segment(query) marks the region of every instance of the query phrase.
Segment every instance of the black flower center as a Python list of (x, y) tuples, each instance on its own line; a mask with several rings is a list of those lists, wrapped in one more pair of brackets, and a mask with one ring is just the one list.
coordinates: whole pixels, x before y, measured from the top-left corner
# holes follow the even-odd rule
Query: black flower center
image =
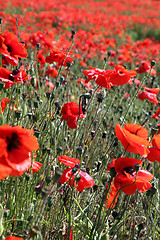
[(11, 137), (10, 138), (8, 137), (6, 138), (7, 142), (7, 149), (8, 151), (12, 151), (14, 149), (18, 149), (19, 147), (20, 144), (21, 146), (18, 135), (16, 133), (12, 133)]
[(132, 175), (135, 171), (135, 169), (131, 166), (127, 166), (129, 167), (123, 168), (124, 171)]
[(10, 52), (12, 51), (12, 49), (10, 45), (6, 45), (7, 47), (7, 51)]

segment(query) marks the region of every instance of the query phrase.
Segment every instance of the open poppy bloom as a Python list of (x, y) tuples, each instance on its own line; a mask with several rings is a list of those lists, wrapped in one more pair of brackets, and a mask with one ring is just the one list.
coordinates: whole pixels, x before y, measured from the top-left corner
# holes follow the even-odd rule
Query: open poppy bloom
[(118, 123), (115, 127), (115, 132), (118, 139), (119, 140), (120, 140), (123, 146), (127, 152), (137, 153), (144, 157), (146, 157), (149, 152), (148, 148), (146, 147), (151, 145), (147, 139), (148, 139), (148, 133), (146, 129), (140, 125), (131, 123), (126, 123), (123, 129)]
[[(142, 193), (147, 191), (153, 186), (148, 182), (152, 180), (154, 176), (149, 172), (145, 170), (140, 170), (136, 171), (135, 169), (136, 165), (142, 166), (142, 161), (138, 159), (136, 159), (125, 157), (121, 157), (117, 159), (116, 159), (112, 162), (112, 166), (108, 165), (108, 170), (110, 170), (110, 168), (114, 166), (115, 170), (117, 174), (114, 179), (114, 182), (111, 189), (110, 194), (107, 194), (107, 198), (106, 201), (108, 201), (107, 206), (107, 208), (111, 207), (112, 208), (114, 207), (117, 200), (118, 195), (117, 194), (117, 198), (116, 195), (121, 188), (121, 191), (129, 195), (131, 195), (135, 193), (136, 189), (140, 192)], [(113, 200), (116, 197), (115, 202), (112, 204)]]
[(50, 64), (54, 62), (57, 62), (59, 66), (60, 65), (61, 67), (62, 63), (64, 67), (67, 67), (67, 62), (73, 63), (73, 58), (72, 58), (64, 52), (57, 50), (51, 50), (50, 53), (50, 55), (46, 57), (46, 62), (50, 63)]
[(22, 70), (16, 69), (15, 69), (12, 71), (11, 71), (7, 69), (2, 67), (1, 69), (0, 67), (0, 81), (4, 82), (5, 84), (5, 85), (4, 89), (8, 89), (8, 88), (13, 86), (15, 84), (19, 83), (23, 84), (23, 82), (27, 80), (28, 77), (27, 76), (26, 72)]
[(106, 72), (108, 79), (114, 86), (123, 85), (127, 83), (130, 83), (131, 82), (131, 78), (136, 76), (137, 74), (137, 72), (133, 70), (128, 71), (128, 69), (124, 68), (126, 67), (120, 65), (116, 65), (114, 68), (114, 70), (106, 70)]
[(159, 118), (160, 114), (160, 107), (159, 107), (155, 114), (153, 114), (152, 118), (157, 119), (159, 119), (160, 117)]
[[(84, 190), (84, 188), (90, 188), (90, 187), (95, 185), (94, 181), (93, 180), (90, 176), (90, 175), (85, 172), (77, 170), (73, 175), (72, 170), (72, 168), (69, 168), (64, 170), (62, 175), (60, 179), (59, 178), (59, 182), (63, 184), (67, 182), (69, 185), (73, 187), (73, 184), (79, 192), (80, 190), (80, 192)], [(79, 174), (80, 178), (80, 181), (78, 181), (78, 185), (75, 179)]]
[(23, 44), (21, 43), (19, 43), (19, 39), (12, 33), (8, 31), (5, 31), (5, 33), (1, 33), (0, 36), (0, 40), (1, 44), (0, 51), (3, 55), (8, 63), (9, 63), (15, 66), (18, 65), (18, 58), (27, 58), (27, 52)]
[(23, 128), (19, 126), (12, 127), (8, 125), (2, 125), (4, 126), (0, 126), (0, 144), (1, 148), (0, 159), (0, 179), (6, 178), (9, 175), (15, 176), (19, 175), (18, 176), (22, 174), (31, 167), (31, 159), (30, 154), (32, 151), (36, 151), (39, 147), (36, 137), (31, 135), (31, 134), (35, 133), (31, 130), (28, 130)]
[(160, 134), (156, 135), (155, 134), (152, 140), (152, 143), (153, 147), (149, 148), (149, 152), (150, 151), (146, 158), (150, 161), (153, 162), (157, 160), (160, 164)]
[(74, 102), (69, 102), (71, 103), (65, 103), (62, 108), (61, 111), (61, 115), (64, 115), (61, 117), (61, 121), (66, 120), (64, 121), (68, 121), (67, 122), (68, 127), (72, 129), (76, 129), (77, 125), (77, 121), (79, 117), (80, 119), (85, 117), (82, 111), (82, 109), (80, 106), (80, 114), (79, 111), (79, 106), (78, 104)]
[(80, 160), (76, 158), (72, 158), (67, 156), (62, 155), (57, 158), (57, 159), (65, 165), (69, 167), (73, 168), (78, 164), (80, 164)]
[(86, 80), (85, 81), (87, 84), (90, 80), (95, 79), (96, 82), (99, 86), (104, 87), (110, 89), (112, 85), (112, 83), (108, 80), (107, 76), (106, 71), (98, 68), (89, 67), (89, 70), (85, 70), (84, 69), (83, 74), (87, 76), (89, 78)]
[(158, 100), (156, 95), (159, 93), (160, 89), (158, 88), (150, 88), (144, 87), (145, 92), (144, 90), (144, 92), (139, 91), (138, 95), (139, 96), (137, 97), (143, 101), (148, 98), (150, 102), (156, 104), (156, 105), (158, 104)]

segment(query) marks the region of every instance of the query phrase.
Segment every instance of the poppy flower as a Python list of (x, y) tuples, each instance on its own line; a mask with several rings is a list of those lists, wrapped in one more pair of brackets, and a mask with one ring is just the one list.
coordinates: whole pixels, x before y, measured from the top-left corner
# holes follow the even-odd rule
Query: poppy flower
[(126, 123), (123, 129), (118, 123), (115, 127), (115, 132), (118, 139), (119, 140), (120, 140), (123, 146), (126, 150), (128, 152), (137, 153), (144, 157), (146, 157), (149, 152), (148, 148), (146, 147), (151, 145), (147, 139), (148, 139), (148, 133), (146, 129), (140, 125), (131, 123)]
[(46, 62), (50, 63), (50, 64), (54, 62), (57, 62), (59, 66), (60, 65), (61, 67), (62, 63), (64, 67), (67, 67), (67, 62), (73, 63), (73, 58), (72, 58), (64, 52), (57, 50), (51, 50), (50, 53), (50, 55), (46, 57)]
[(67, 156), (62, 155), (57, 158), (57, 159), (65, 165), (69, 167), (74, 168), (76, 165), (77, 164), (81, 163), (80, 162), (80, 160), (76, 158), (72, 158)]
[(142, 61), (140, 65), (141, 66), (135, 69), (137, 72), (138, 73), (143, 73), (148, 72), (146, 71), (151, 69), (151, 68), (150, 64), (146, 63), (148, 62)]
[(61, 115), (64, 115), (61, 117), (61, 121), (66, 120), (64, 121), (68, 121), (67, 122), (68, 127), (72, 129), (76, 129), (77, 126), (77, 122), (78, 118), (83, 118), (85, 117), (82, 111), (82, 109), (80, 106), (80, 115), (79, 112), (79, 106), (78, 104), (74, 102), (69, 102), (71, 103), (65, 103), (62, 108), (61, 111)]
[[(24, 240), (22, 238), (13, 236), (8, 236), (3, 240)], [(1, 240), (1, 239), (0, 238), (0, 240)]]
[(40, 51), (38, 53), (38, 59), (37, 57), (37, 53), (36, 55), (37, 61), (42, 65), (44, 65), (46, 63), (45, 58), (43, 55), (43, 53), (44, 52)]
[(86, 80), (85, 81), (87, 84), (90, 80), (95, 79), (96, 82), (99, 86), (104, 87), (110, 89), (112, 85), (112, 83), (108, 80), (107, 76), (106, 71), (98, 68), (89, 67), (89, 70), (85, 70), (84, 69), (83, 74), (87, 76), (89, 78)]
[(140, 91), (139, 90), (138, 97), (139, 99), (143, 101), (148, 98), (150, 102), (156, 104), (156, 105), (158, 104), (158, 100), (156, 95), (159, 93), (160, 89), (158, 88), (150, 88), (144, 87), (144, 90), (146, 90), (142, 92)]
[(2, 67), (1, 69), (0, 67), (0, 81), (4, 82), (5, 84), (5, 85), (4, 89), (8, 89), (8, 88), (13, 86), (15, 84), (19, 83), (23, 84), (23, 81), (26, 81), (27, 77), (28, 78), (25, 71), (17, 69), (15, 69), (12, 71), (11, 71), (7, 69)]
[(157, 113), (153, 114), (152, 118), (157, 119), (159, 119), (160, 117), (159, 118), (160, 114), (160, 107), (159, 107), (156, 112)]
[(58, 73), (57, 69), (51, 66), (48, 67), (50, 68), (46, 71), (46, 75), (50, 76), (51, 77), (56, 78), (58, 74)]
[(2, 125), (4, 126), (0, 126), (0, 144), (1, 148), (0, 159), (0, 179), (6, 178), (9, 175), (16, 176), (16, 175), (20, 176), (18, 172), (23, 172), (31, 167), (31, 159), (30, 154), (32, 151), (36, 151), (39, 147), (36, 137), (31, 135), (34, 133), (32, 130), (28, 130), (23, 128), (19, 126), (12, 127), (8, 125)]
[[(72, 168), (69, 168), (64, 170), (62, 175), (60, 179), (59, 178), (59, 182), (63, 184), (67, 182), (69, 185), (73, 187), (73, 185), (75, 186), (78, 191), (82, 192), (84, 189), (85, 188), (90, 188), (90, 187), (95, 185), (94, 181), (93, 180), (90, 176), (90, 175), (85, 172), (77, 170), (73, 175), (72, 170)], [(80, 178), (81, 177), (79, 182), (78, 180), (78, 185), (75, 179), (79, 174)]]
[(155, 134), (152, 140), (152, 143), (153, 147), (149, 148), (149, 152), (150, 151), (146, 158), (150, 161), (153, 162), (157, 160), (160, 164), (160, 134), (156, 135)]
[[(27, 52), (23, 44), (21, 43), (19, 43), (19, 39), (12, 33), (8, 31), (5, 31), (5, 33), (2, 33), (0, 36), (0, 40), (2, 47), (1, 46), (0, 51), (7, 60), (8, 62), (9, 63), (15, 66), (18, 65), (18, 58), (27, 58)], [(6, 48), (4, 50), (4, 44), (7, 48), (7, 51)]]
[(120, 65), (116, 65), (114, 68), (114, 70), (106, 70), (106, 72), (108, 79), (114, 86), (123, 85), (127, 83), (130, 83), (132, 77), (135, 77), (137, 74), (137, 72), (133, 70), (128, 71), (125, 67)]
[[(129, 195), (133, 195), (135, 193), (136, 189), (140, 192), (142, 193), (147, 191), (153, 186), (148, 182), (152, 180), (154, 176), (149, 172), (145, 170), (139, 170), (136, 173), (135, 166), (138, 165), (142, 166), (142, 161), (138, 159), (136, 159), (125, 157), (121, 157), (117, 159), (115, 159), (112, 163), (112, 167), (114, 166), (116, 174), (118, 175), (115, 176), (113, 184), (111, 186), (111, 190), (108, 192), (106, 200), (107, 206), (105, 207), (110, 208), (114, 208), (115, 204), (116, 204), (118, 195), (116, 196), (116, 195), (121, 188), (121, 191)], [(116, 197), (114, 204), (113, 201), (115, 197)], [(125, 185), (130, 185), (128, 186)]]

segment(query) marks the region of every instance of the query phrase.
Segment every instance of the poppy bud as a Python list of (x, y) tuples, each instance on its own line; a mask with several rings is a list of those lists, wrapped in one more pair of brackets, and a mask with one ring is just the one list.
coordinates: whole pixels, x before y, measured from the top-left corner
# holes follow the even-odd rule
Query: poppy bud
[(151, 69), (154, 65), (155, 66), (156, 63), (155, 60), (151, 60)]
[(84, 96), (84, 98), (89, 99), (91, 98), (91, 94), (90, 93), (86, 93), (82, 96)]
[(1, 17), (0, 19), (0, 24), (2, 24), (2, 20), (3, 21)]
[(4, 82), (0, 82), (0, 90), (2, 90), (4, 88), (5, 84)]
[(107, 52), (108, 57), (110, 57), (112, 54), (112, 52), (110, 51)]
[(96, 192), (98, 189), (98, 185), (94, 185), (93, 188), (94, 191)]
[(110, 168), (110, 174), (111, 178), (114, 178), (116, 175), (117, 174), (114, 167)]
[(15, 116), (17, 119), (18, 120), (21, 118), (22, 114), (23, 113), (19, 110), (16, 110), (15, 112)]
[(114, 212), (113, 210), (112, 215), (114, 219), (118, 219), (120, 218), (116, 218), (119, 216), (119, 212), (115, 211)]
[(72, 174), (76, 173), (78, 169), (75, 167), (73, 168), (72, 169)]
[(76, 149), (77, 151), (80, 155), (83, 154), (84, 150), (82, 147), (77, 147)]
[(105, 139), (107, 135), (107, 134), (106, 130), (104, 133), (103, 131), (102, 138)]
[(69, 69), (71, 65), (71, 62), (69, 61), (67, 61), (67, 68)]
[(31, 177), (32, 176), (28, 173), (26, 173), (25, 176), (26, 181), (29, 181)]
[(89, 175), (90, 172), (90, 168), (88, 167), (86, 167), (86, 171)]
[(63, 148), (62, 147), (58, 147), (57, 150), (58, 156), (63, 150)]
[(75, 177), (75, 179), (77, 183), (81, 180), (81, 177), (78, 173)]
[(58, 110), (62, 109), (61, 108), (60, 103), (56, 101), (55, 103), (54, 103)]
[(118, 140), (116, 136), (114, 143), (113, 147), (114, 145), (114, 147), (118, 146)]
[(37, 108), (39, 107), (39, 102), (38, 101), (34, 101), (34, 107)]
[(95, 131), (91, 131), (91, 135), (93, 139), (95, 135)]
[(71, 32), (72, 35), (75, 35), (76, 31), (75, 29), (72, 29)]
[(138, 172), (140, 167), (141, 166), (137, 163), (133, 166), (135, 167), (135, 171)]
[(40, 43), (37, 43), (37, 49), (41, 48), (40, 47)]
[(24, 101), (26, 100), (27, 96), (27, 94), (26, 93), (22, 93), (22, 97)]
[(61, 85), (60, 84), (57, 80), (55, 83), (56, 88), (57, 88)]
[(46, 96), (48, 100), (49, 100), (51, 96), (51, 92), (46, 92)]
[(102, 103), (103, 99), (103, 94), (102, 93), (98, 93), (97, 100), (99, 103)]
[(101, 161), (100, 160), (97, 164), (97, 173), (99, 170), (101, 165)]
[(51, 177), (49, 176), (47, 176), (45, 180), (48, 185), (51, 181)]
[(35, 226), (31, 226), (30, 233), (30, 238), (34, 238), (36, 236), (40, 234), (40, 230), (38, 226), (34, 225)]

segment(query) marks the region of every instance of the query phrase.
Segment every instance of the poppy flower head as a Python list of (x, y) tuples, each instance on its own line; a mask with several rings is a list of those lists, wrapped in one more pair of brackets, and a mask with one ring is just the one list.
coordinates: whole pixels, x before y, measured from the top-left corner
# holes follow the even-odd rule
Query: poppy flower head
[(118, 124), (115, 126), (115, 130), (117, 138), (119, 139), (126, 150), (127, 152), (138, 153), (142, 156), (148, 156), (146, 155), (150, 152), (149, 151), (146, 146), (150, 146), (150, 144), (147, 139), (148, 137), (148, 133), (146, 129), (140, 125), (131, 123), (132, 124), (127, 124), (129, 123), (125, 124), (123, 130), (122, 127)]
[[(62, 108), (61, 111), (61, 115), (64, 115), (61, 117), (61, 121), (66, 120), (64, 121), (68, 121), (67, 122), (68, 127), (72, 129), (76, 129), (77, 125), (77, 122), (78, 118), (83, 118), (85, 117), (82, 111), (82, 110), (81, 106), (79, 110), (79, 106), (78, 104), (74, 102), (69, 102), (71, 103), (65, 103)], [(80, 109), (80, 114), (79, 112)]]
[[(90, 175), (85, 172), (81, 171), (75, 171), (77, 172), (73, 174), (71, 168), (69, 168), (64, 170), (62, 175), (60, 179), (59, 178), (59, 182), (63, 184), (67, 182), (72, 188), (74, 184), (74, 186), (78, 191), (82, 192), (84, 189), (85, 188), (90, 188), (90, 187), (95, 185), (94, 181), (93, 180), (90, 176)], [(76, 175), (76, 178), (78, 174), (80, 177), (80, 181), (76, 182), (75, 177)]]
[(9, 175), (14, 175), (14, 176), (18, 175), (18, 172), (22, 172), (22, 173), (26, 170), (31, 166), (31, 160), (30, 153), (33, 151), (37, 150), (39, 147), (36, 137), (31, 135), (34, 132), (31, 130), (23, 129), (22, 127), (18, 126), (12, 127), (8, 125), (2, 125), (4, 126), (0, 126), (0, 141), (1, 145), (0, 162), (1, 169), (0, 167), (0, 179), (2, 179), (8, 176)]
[(136, 76), (137, 74), (136, 72), (132, 70), (128, 71), (128, 69), (124, 68), (126, 67), (120, 65), (116, 65), (114, 68), (114, 70), (106, 70), (106, 72), (108, 76), (109, 81), (115, 86), (122, 85), (126, 84), (127, 82), (128, 84), (131, 79), (131, 78)]
[(9, 63), (15, 66), (18, 65), (18, 57), (21, 58), (27, 58), (27, 52), (23, 44), (21, 43), (19, 43), (19, 39), (13, 33), (6, 31), (6, 32), (1, 34), (0, 37), (0, 51), (7, 60), (8, 62)]
[(67, 156), (62, 155), (57, 158), (57, 159), (65, 165), (69, 167), (73, 168), (79, 164), (80, 164), (80, 160), (76, 158), (72, 158)]

